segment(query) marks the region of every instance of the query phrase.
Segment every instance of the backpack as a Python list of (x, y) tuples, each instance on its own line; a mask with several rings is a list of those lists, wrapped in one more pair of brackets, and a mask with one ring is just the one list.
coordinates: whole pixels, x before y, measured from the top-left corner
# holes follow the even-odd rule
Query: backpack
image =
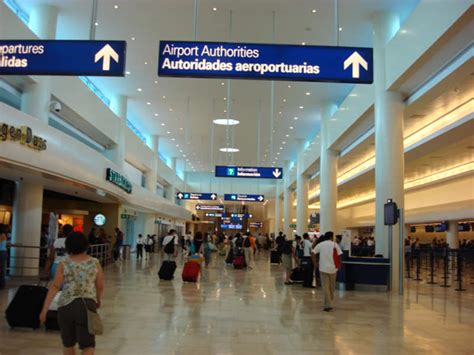
[(242, 238), (238, 238), (236, 242), (236, 246), (240, 248), (242, 248), (243, 244), (243, 240)]
[(175, 249), (174, 242), (175, 237), (173, 237), (172, 240), (167, 243), (164, 247), (164, 252), (167, 254), (173, 254)]
[(283, 243), (282, 253), (286, 255), (290, 255), (292, 252), (292, 246), (293, 242), (290, 240), (286, 241), (285, 241), (284, 245)]
[(244, 243), (244, 247), (249, 248), (251, 245), (250, 241), (250, 237), (246, 237), (248, 238), (245, 238)]

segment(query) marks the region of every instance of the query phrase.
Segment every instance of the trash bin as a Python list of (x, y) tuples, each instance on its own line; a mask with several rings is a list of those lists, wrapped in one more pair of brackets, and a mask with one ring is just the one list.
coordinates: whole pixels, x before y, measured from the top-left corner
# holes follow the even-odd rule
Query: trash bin
[(124, 244), (123, 247), (122, 254), (123, 254), (122, 256), (124, 260), (128, 260), (130, 259), (131, 249), (131, 245), (127, 244)]

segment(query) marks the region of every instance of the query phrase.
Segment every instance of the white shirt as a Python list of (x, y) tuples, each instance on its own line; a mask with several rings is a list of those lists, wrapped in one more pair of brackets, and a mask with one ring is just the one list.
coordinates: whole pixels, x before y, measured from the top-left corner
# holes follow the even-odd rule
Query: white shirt
[(138, 237), (137, 240), (137, 244), (140, 245), (144, 245), (145, 243), (145, 239), (142, 235), (142, 237)]
[(316, 245), (312, 252), (315, 254), (320, 254), (319, 263), (319, 270), (324, 273), (333, 274), (337, 272), (334, 262), (333, 255), (333, 249), (336, 248), (338, 256), (342, 254), (340, 247), (334, 242), (329, 240), (326, 240)]
[(311, 252), (312, 244), (310, 240), (308, 239), (303, 239), (303, 243), (302, 241), (303, 247), (303, 256), (305, 257), (309, 257), (311, 256)]
[(163, 242), (163, 246), (166, 246), (174, 237), (174, 244), (177, 245), (178, 245), (178, 238), (174, 235), (168, 235), (164, 237)]
[(55, 250), (55, 256), (54, 263), (58, 264), (62, 261), (66, 259), (67, 255), (65, 248), (65, 244), (66, 238), (59, 238), (54, 241), (53, 246)]

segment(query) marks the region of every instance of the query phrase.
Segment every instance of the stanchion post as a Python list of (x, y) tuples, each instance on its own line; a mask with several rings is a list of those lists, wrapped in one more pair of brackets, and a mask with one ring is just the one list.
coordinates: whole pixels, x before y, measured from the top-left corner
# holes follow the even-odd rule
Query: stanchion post
[(436, 284), (436, 282), (434, 280), (434, 251), (432, 247), (431, 246), (430, 253), (430, 281), (426, 283), (429, 284)]
[(457, 274), (458, 288), (454, 289), (457, 291), (464, 291), (467, 289), (463, 289), (462, 286), (462, 257), (459, 249), (457, 252)]
[(422, 281), (422, 279), (420, 277), (421, 259), (421, 251), (419, 250), (417, 251), (416, 260), (416, 278), (413, 280), (418, 281)]
[(440, 285), (440, 287), (446, 287), (444, 288), (451, 287), (447, 284), (448, 276), (448, 267), (449, 269), (448, 262), (449, 264), (447, 249), (445, 246), (444, 253), (444, 274), (443, 279), (444, 277), (444, 281), (443, 285)]

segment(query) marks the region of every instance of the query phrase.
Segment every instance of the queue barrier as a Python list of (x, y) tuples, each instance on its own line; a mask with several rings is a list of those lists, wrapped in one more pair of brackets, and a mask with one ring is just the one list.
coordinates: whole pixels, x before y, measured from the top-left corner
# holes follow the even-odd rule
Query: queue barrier
[[(30, 246), (21, 244), (9, 244), (7, 247), (7, 260), (6, 271), (8, 276), (18, 277), (27, 276), (34, 276), (42, 273), (48, 259), (49, 248), (47, 247)], [(90, 245), (88, 251), (89, 255), (98, 259), (102, 267), (105, 267), (113, 262), (112, 248), (110, 243), (106, 243), (104, 244), (98, 244)]]

